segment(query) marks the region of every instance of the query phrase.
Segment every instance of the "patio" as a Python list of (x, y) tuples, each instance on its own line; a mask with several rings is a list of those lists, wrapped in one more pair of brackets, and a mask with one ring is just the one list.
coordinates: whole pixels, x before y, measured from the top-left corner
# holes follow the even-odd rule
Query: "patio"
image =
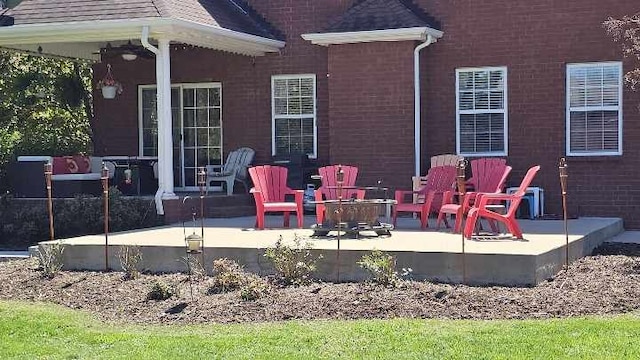
[[(466, 283), (482, 285), (532, 286), (555, 275), (563, 267), (565, 256), (563, 222), (552, 220), (520, 220), (525, 240), (520, 241), (509, 238), (499, 238), (465, 241)], [(398, 227), (390, 237), (367, 236), (366, 231), (359, 239), (341, 238), (339, 264), (341, 281), (360, 281), (368, 276), (356, 263), (365, 254), (376, 248), (396, 256), (398, 270), (411, 267), (413, 279), (455, 283), (462, 282), (461, 236), (447, 231), (419, 231), (419, 220), (408, 218), (398, 218)], [(253, 229), (255, 217), (242, 217), (226, 219), (204, 219), (205, 266), (210, 270), (212, 259), (224, 257), (235, 259), (250, 271), (262, 274), (270, 273), (270, 264), (262, 255), (265, 248), (271, 246), (282, 236), (284, 240), (292, 240), (296, 234), (307, 239), (312, 233), (309, 227), (315, 219), (314, 215), (305, 217), (305, 229), (282, 229), (282, 216), (266, 216), (266, 230), (258, 231)], [(119, 269), (118, 250), (119, 245), (138, 245), (143, 253), (143, 268), (155, 272), (167, 272), (186, 271), (185, 265), (179, 260), (185, 256), (185, 234), (200, 233), (200, 222), (194, 226), (190, 221), (183, 227), (181, 223), (157, 228), (109, 234), (109, 264)], [(574, 260), (589, 255), (594, 248), (623, 231), (622, 220), (617, 218), (581, 218), (569, 221), (570, 258)], [(104, 235), (93, 235), (63, 240), (67, 246), (64, 253), (66, 269), (104, 270)], [(328, 238), (310, 238), (315, 252), (323, 255), (316, 276), (327, 281), (336, 281), (337, 241), (335, 236)], [(429, 223), (432, 229), (435, 224), (432, 218)]]

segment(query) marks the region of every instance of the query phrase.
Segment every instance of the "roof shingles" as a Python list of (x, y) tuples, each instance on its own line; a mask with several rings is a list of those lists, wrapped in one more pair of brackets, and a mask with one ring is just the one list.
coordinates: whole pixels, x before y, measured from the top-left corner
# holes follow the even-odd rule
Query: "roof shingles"
[(368, 31), (393, 29), (417, 27), (429, 27), (439, 30), (440, 24), (432, 17), (410, 0), (362, 0), (357, 2), (342, 15), (329, 24), (321, 33), (334, 33)]
[(253, 35), (280, 40), (284, 37), (264, 19), (243, 2), (239, 0), (59, 0), (55, 1), (47, 0), (24, 0), (19, 5), (3, 14), (4, 17), (11, 17), (15, 25), (46, 23), (58, 23), (80, 21), (118, 20), (149, 18), (173, 18), (227, 29)]

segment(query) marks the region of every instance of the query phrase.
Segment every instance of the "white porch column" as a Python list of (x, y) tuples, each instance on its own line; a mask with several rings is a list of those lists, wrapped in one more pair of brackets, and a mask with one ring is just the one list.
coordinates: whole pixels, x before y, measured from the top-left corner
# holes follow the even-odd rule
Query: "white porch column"
[(156, 67), (158, 103), (158, 143), (159, 187), (163, 190), (162, 199), (176, 198), (174, 191), (173, 158), (172, 122), (171, 99), (170, 62), (170, 53), (169, 40), (165, 39), (158, 39), (158, 45), (159, 53), (156, 57)]

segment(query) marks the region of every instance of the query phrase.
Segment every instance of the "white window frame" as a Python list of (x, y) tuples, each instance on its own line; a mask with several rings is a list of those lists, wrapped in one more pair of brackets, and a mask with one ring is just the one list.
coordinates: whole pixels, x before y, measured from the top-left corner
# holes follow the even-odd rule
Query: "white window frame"
[[(499, 66), (497, 67), (476, 67), (460, 68), (456, 69), (455, 89), (456, 93), (456, 150), (457, 154), (462, 156), (477, 157), (508, 156), (508, 96), (508, 70), (506, 66)], [(487, 113), (504, 114), (504, 142), (504, 151), (484, 152), (472, 152), (474, 153), (461, 152), (460, 133), (460, 114), (482, 114)], [(504, 75), (503, 102), (503, 109), (499, 110), (493, 109), (463, 110), (460, 109), (460, 88), (459, 75), (464, 72), (483, 71), (495, 71), (497, 70), (502, 71)]]
[[(623, 142), (623, 86), (624, 88), (622, 62), (618, 61), (607, 61), (605, 62), (569, 63), (566, 67), (566, 100), (565, 131), (566, 155), (578, 157), (595, 156), (622, 156)], [(619, 80), (618, 97), (618, 106), (596, 106), (570, 107), (570, 80), (569, 73), (572, 68), (581, 68), (611, 66), (612, 65), (618, 66), (620, 76)], [(572, 111), (618, 111), (618, 151), (587, 151), (571, 152), (571, 132), (570, 115)]]
[(317, 145), (318, 141), (317, 136), (317, 79), (316, 74), (284, 74), (282, 75), (273, 75), (271, 78), (271, 99), (272, 131), (271, 136), (272, 152), (272, 156), (276, 156), (276, 133), (275, 135), (276, 127), (276, 116), (279, 118), (294, 119), (299, 118), (302, 116), (308, 117), (308, 114), (294, 115), (276, 115), (275, 110), (275, 80), (288, 79), (296, 79), (311, 78), (313, 81), (313, 104), (314, 108), (313, 113), (313, 154), (308, 154), (309, 158), (317, 159)]

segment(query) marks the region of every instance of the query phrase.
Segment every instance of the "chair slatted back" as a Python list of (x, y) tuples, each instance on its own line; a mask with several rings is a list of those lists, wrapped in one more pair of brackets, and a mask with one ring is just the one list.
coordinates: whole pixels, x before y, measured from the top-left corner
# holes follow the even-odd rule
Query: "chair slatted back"
[(447, 165), (443, 166), (438, 166), (430, 168), (427, 174), (425, 184), (419, 191), (425, 195), (428, 191), (435, 191), (436, 193), (432, 202), (431, 211), (435, 211), (441, 208), (443, 192), (452, 190), (456, 182), (457, 168), (454, 166)]
[(287, 181), (288, 169), (285, 167), (266, 165), (248, 168), (255, 189), (260, 192), (262, 198), (265, 203), (280, 202), (284, 202), (285, 198), (285, 195), (291, 193), (291, 191), (287, 186)]
[(537, 173), (541, 169), (540, 165), (537, 165), (530, 168), (525, 175), (521, 183), (516, 192), (512, 194), (513, 198), (507, 211), (507, 216), (514, 216), (519, 206), (523, 196), (525, 195), (527, 189), (530, 185)]
[(223, 172), (228, 173), (235, 172), (236, 178), (241, 179), (247, 179), (247, 169), (253, 160), (255, 152), (252, 148), (243, 147), (233, 151), (229, 153), (226, 161), (224, 165)]
[[(318, 172), (321, 177), (321, 186), (319, 189), (327, 200), (337, 200), (339, 194), (338, 189), (330, 188), (337, 186), (337, 177), (338, 165), (329, 165), (331, 166), (319, 167)], [(355, 186), (358, 172), (358, 168), (353, 166), (342, 165), (342, 169), (344, 174), (343, 186)], [(357, 189), (342, 189), (342, 199), (349, 199), (357, 194)]]
[[(505, 174), (506, 168), (507, 170), (506, 160), (501, 158), (482, 158), (471, 161), (472, 175), (472, 179), (469, 180), (474, 186), (474, 191), (491, 193), (496, 192), (501, 192), (504, 186), (504, 182), (509, 173)], [(509, 166), (509, 172), (511, 168)]]
[(455, 166), (459, 163), (458, 162), (462, 157), (458, 155), (452, 154), (443, 154), (439, 155), (433, 156), (430, 159), (430, 167), (432, 168), (438, 166)]

